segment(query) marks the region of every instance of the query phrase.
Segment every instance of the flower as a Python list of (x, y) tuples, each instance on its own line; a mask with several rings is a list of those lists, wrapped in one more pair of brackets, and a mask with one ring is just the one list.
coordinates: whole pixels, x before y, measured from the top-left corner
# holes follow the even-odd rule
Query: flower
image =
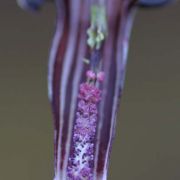
[[(171, 1), (165, 0), (106, 0), (110, 2), (104, 4), (94, 0), (92, 6), (95, 11), (95, 16), (93, 16), (96, 25), (89, 29), (88, 34), (90, 39), (88, 41), (86, 36), (87, 32), (87, 26), (90, 21), (90, 2), (77, 0), (56, 0), (57, 12), (56, 29), (50, 54), (48, 69), (48, 85), (49, 97), (52, 107), (54, 118), (54, 167), (55, 175), (54, 180), (70, 180), (107, 180), (109, 160), (115, 129), (117, 111), (124, 84), (126, 68), (129, 37), (134, 13), (137, 3), (142, 6), (153, 6), (162, 5)], [(29, 10), (38, 10), (46, 0), (17, 0), (18, 4), (22, 7)], [(88, 53), (90, 57), (85, 66), (82, 60)], [(96, 74), (92, 70), (85, 73), (89, 64)], [(87, 76), (92, 81), (83, 81)], [(103, 13), (99, 17), (99, 7)], [(97, 70), (100, 66), (104, 73)], [(99, 4), (103, 5), (102, 10)], [(92, 51), (95, 46), (96, 51)]]

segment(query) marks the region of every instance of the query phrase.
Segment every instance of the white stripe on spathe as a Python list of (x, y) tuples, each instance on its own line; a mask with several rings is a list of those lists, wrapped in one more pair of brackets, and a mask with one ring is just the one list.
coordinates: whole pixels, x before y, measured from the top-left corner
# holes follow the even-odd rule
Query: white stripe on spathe
[[(133, 12), (128, 12), (131, 13), (128, 17), (123, 17), (122, 21), (124, 22), (120, 23), (119, 24), (119, 28), (117, 46), (117, 52), (116, 56), (117, 66), (116, 65), (117, 70), (116, 79), (117, 77), (115, 88), (115, 93), (113, 103), (113, 107), (111, 120), (110, 135), (110, 139), (108, 143), (108, 147), (106, 153), (105, 164), (103, 172), (107, 172), (108, 170), (108, 161), (110, 149), (112, 141), (113, 134), (115, 130), (116, 119), (117, 113), (117, 109), (119, 98), (118, 100), (119, 94), (119, 90), (122, 90), (124, 82), (120, 82), (123, 81), (124, 81), (124, 77), (126, 72), (125, 70), (126, 66), (128, 51), (128, 47), (129, 37), (131, 32), (133, 20), (134, 13), (134, 9)], [(108, 173), (104, 173), (103, 176), (105, 177), (101, 178), (104, 180), (106, 178), (107, 174)], [(124, 74), (121, 73), (122, 68), (124, 69), (123, 72)], [(121, 26), (124, 25), (123, 27)]]
[[(54, 37), (52, 42), (52, 46), (50, 52), (48, 68), (48, 96), (50, 101), (52, 102), (53, 90), (53, 81), (54, 71), (54, 67), (56, 59), (56, 56), (58, 51), (59, 45), (61, 41), (63, 32), (64, 24), (64, 18), (61, 18), (61, 21), (60, 21), (57, 19), (56, 29)], [(58, 167), (57, 168), (56, 166), (56, 170), (54, 180), (58, 178)], [(57, 157), (56, 161), (57, 161), (57, 166), (58, 166), (58, 164), (60, 164), (58, 160), (59, 160), (58, 156), (60, 155), (57, 153)]]
[(57, 9), (56, 26), (56, 30), (52, 41), (52, 45), (50, 51), (48, 67), (48, 97), (50, 101), (52, 101), (53, 91), (53, 83), (54, 67), (56, 59), (56, 56), (58, 51), (59, 45), (61, 42), (62, 37), (63, 33), (64, 25), (64, 16), (65, 14), (60, 7), (61, 6), (63, 6), (63, 3), (62, 5), (59, 1), (57, 2), (56, 3)]
[[(66, 176), (67, 171), (68, 161), (70, 153), (71, 139), (72, 135), (74, 118), (77, 101), (77, 96), (78, 94), (80, 81), (82, 73), (83, 67), (83, 59), (85, 55), (87, 45), (86, 44), (86, 33), (84, 32), (81, 34), (80, 35), (79, 48), (77, 49), (78, 53), (76, 61), (77, 61), (76, 66), (75, 72), (73, 77), (74, 77), (72, 81), (73, 85), (72, 87), (74, 88), (72, 92), (72, 96), (71, 103), (69, 120), (68, 135), (67, 141), (66, 144), (66, 150), (64, 162), (63, 173), (63, 180), (66, 179), (67, 175)], [(84, 6), (83, 10), (81, 17), (80, 17), (83, 22), (83, 23), (88, 21), (88, 13), (84, 10), (86, 10), (85, 6), (89, 3), (85, 2), (83, 4), (81, 3), (82, 6)]]
[[(95, 164), (94, 171), (94, 178), (95, 180), (97, 176), (99, 180), (102, 177), (99, 177), (104, 175), (97, 175), (97, 170), (98, 162), (99, 152), (100, 144), (101, 134), (104, 118), (104, 109), (106, 101), (106, 98), (104, 98), (103, 97), (107, 97), (106, 96), (108, 92), (107, 89), (109, 73), (110, 63), (112, 59), (111, 60), (111, 55), (112, 53), (108, 51), (112, 51), (112, 45), (113, 41), (110, 34), (111, 33), (110, 31), (112, 30), (109, 30), (109, 36), (106, 43), (104, 53), (105, 51), (104, 57), (106, 57), (108, 59), (106, 63), (104, 69), (105, 67), (105, 79), (102, 92), (102, 96), (102, 101), (100, 102), (99, 117), (98, 122), (97, 137), (97, 141), (95, 155), (94, 166)], [(110, 4), (107, 5), (107, 13), (109, 17), (110, 13), (111, 12), (115, 12), (111, 10), (115, 7), (113, 7), (113, 3), (110, 2), (110, 1), (106, 2)], [(103, 62), (103, 59), (102, 60)]]
[[(49, 58), (48, 69), (48, 97), (50, 101), (51, 102), (52, 102), (53, 94), (53, 84), (54, 68), (56, 60), (56, 56), (58, 51), (59, 45), (61, 41), (63, 32), (64, 24), (64, 17), (63, 19), (62, 17), (60, 22), (57, 18), (56, 23), (56, 30), (53, 38), (52, 45), (50, 52)], [(58, 159), (58, 153), (56, 159), (57, 163), (56, 165), (60, 164), (58, 162), (59, 157)], [(56, 172), (55, 173), (55, 179), (57, 176), (57, 167), (55, 167)], [(55, 121), (58, 119), (53, 120)]]
[(64, 20), (62, 17), (62, 22), (57, 21), (56, 30), (52, 43), (52, 46), (50, 51), (48, 67), (48, 96), (50, 101), (52, 101), (53, 87), (53, 80), (54, 70), (54, 66), (56, 58), (57, 50), (58, 52), (58, 47), (62, 37), (63, 31), (62, 31), (64, 27), (64, 23), (63, 20)]
[[(73, 62), (73, 59), (74, 51), (76, 51), (76, 42), (78, 34), (78, 25), (80, 13), (80, 8), (79, 10), (80, 5), (80, 1), (78, 1), (75, 3), (74, 4), (71, 0), (70, 9), (70, 13), (73, 13), (69, 16), (71, 16), (70, 21), (70, 33), (68, 41), (68, 47), (66, 47), (66, 53), (65, 58), (63, 61), (64, 63), (62, 75), (61, 92), (61, 103), (62, 101), (61, 108), (61, 116), (62, 122), (64, 121), (63, 117), (64, 117), (65, 106), (65, 102), (66, 92), (68, 81), (68, 77), (69, 77)], [(70, 142), (71, 134), (71, 130), (70, 130), (73, 123), (71, 119), (72, 119), (73, 115), (72, 111), (74, 112), (75, 107), (73, 106), (72, 105), (73, 99), (73, 94), (70, 105), (70, 114), (68, 123), (67, 141), (65, 144), (65, 149), (64, 162), (61, 177), (63, 178), (61, 179), (66, 179), (66, 174), (67, 164), (69, 156)], [(61, 132), (60, 140), (62, 137), (62, 129), (63, 125), (61, 125), (60, 134)], [(74, 79), (73, 80), (73, 87), (74, 87), (78, 86), (74, 84)], [(74, 95), (74, 92), (76, 90), (73, 89), (72, 91)], [(59, 146), (61, 146), (61, 142), (60, 141)], [(77, 76), (75, 74), (74, 78)]]

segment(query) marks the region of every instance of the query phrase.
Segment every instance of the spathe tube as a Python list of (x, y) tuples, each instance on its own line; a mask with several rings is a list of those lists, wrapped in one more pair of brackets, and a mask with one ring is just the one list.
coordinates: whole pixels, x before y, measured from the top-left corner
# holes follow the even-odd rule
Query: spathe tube
[[(71, 149), (73, 141), (74, 128), (76, 117), (78, 101), (78, 95), (80, 84), (84, 82), (86, 77), (85, 74), (89, 67), (89, 65), (83, 63), (83, 58), (89, 58), (92, 54), (87, 45), (87, 37), (86, 32), (90, 23), (90, 1), (78, 1), (67, 0), (69, 1), (57, 2), (58, 7), (56, 31), (53, 42), (49, 62), (49, 72), (48, 76), (49, 88), (49, 97), (52, 104), (54, 115), (54, 124), (55, 132), (54, 136), (55, 148), (55, 176), (54, 180), (63, 180), (67, 179), (68, 167), (68, 162), (71, 155)], [(108, 36), (104, 43), (103, 47), (100, 51), (102, 61), (101, 63), (101, 67), (105, 74), (105, 78), (103, 83), (99, 87), (102, 92), (101, 99), (98, 106), (98, 117), (96, 127), (96, 135), (94, 143), (93, 175), (93, 179), (102, 180), (106, 180), (109, 163), (110, 152), (115, 132), (116, 116), (119, 103), (123, 88), (125, 76), (127, 57), (129, 37), (136, 6), (134, 6), (134, 1), (128, 0), (129, 1), (109, 0), (104, 3), (107, 10), (108, 32)], [(73, 178), (82, 179), (78, 175)]]

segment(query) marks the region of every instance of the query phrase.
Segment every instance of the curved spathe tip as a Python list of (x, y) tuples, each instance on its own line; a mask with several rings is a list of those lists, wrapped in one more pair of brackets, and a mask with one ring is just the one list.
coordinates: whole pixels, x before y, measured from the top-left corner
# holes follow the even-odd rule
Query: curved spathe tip
[(163, 6), (171, 3), (175, 1), (176, 0), (139, 0), (139, 5), (143, 7), (154, 7)]
[(26, 10), (33, 11), (35, 11), (40, 10), (40, 9), (44, 3), (46, 1), (44, 0), (17, 0), (18, 5), (22, 8)]

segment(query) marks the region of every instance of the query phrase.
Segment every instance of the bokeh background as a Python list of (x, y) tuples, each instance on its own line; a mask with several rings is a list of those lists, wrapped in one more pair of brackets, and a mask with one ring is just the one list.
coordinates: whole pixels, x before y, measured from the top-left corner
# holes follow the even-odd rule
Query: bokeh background
[[(125, 87), (117, 122), (117, 130), (112, 153), (109, 175), (109, 180), (180, 180), (180, 66), (180, 2), (174, 5), (158, 9), (143, 9), (139, 10), (136, 17), (132, 34)], [(44, 7), (41, 13), (37, 14), (31, 14), (23, 11), (17, 6), (15, 1), (1, 0), (0, 5), (0, 180), (52, 180), (53, 176), (53, 136), (52, 117), (47, 96), (47, 63), (50, 44), (54, 29), (55, 19), (55, 11), (54, 6), (50, 4)]]

